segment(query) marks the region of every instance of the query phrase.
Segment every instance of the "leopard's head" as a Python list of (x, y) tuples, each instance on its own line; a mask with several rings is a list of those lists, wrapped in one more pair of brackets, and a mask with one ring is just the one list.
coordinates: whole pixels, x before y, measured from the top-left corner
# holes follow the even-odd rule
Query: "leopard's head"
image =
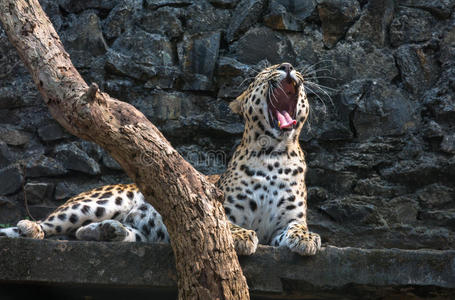
[(245, 130), (261, 134), (265, 134), (280, 140), (295, 136), (299, 134), (308, 116), (309, 110), (309, 106), (304, 87), (304, 79), (301, 73), (295, 70), (291, 64), (287, 63), (284, 63), (266, 68), (257, 75), (254, 80), (245, 91), (230, 104), (231, 111), (242, 115), (246, 123)]

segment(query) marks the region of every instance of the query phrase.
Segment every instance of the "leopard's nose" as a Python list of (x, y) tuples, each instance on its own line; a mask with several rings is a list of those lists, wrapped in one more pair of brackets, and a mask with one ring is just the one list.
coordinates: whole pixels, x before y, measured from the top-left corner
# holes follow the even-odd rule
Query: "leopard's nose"
[(277, 68), (280, 70), (286, 72), (287, 76), (290, 76), (290, 72), (294, 69), (292, 65), (289, 63), (283, 63)]

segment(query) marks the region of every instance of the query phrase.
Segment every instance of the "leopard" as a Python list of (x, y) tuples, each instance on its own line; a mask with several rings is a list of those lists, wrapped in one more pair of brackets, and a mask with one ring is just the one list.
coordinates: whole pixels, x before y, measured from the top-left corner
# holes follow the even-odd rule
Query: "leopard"
[[(282, 63), (264, 68), (241, 94), (229, 104), (229, 108), (244, 119), (244, 130), (241, 141), (235, 150), (223, 175), (208, 177), (224, 194), (224, 208), (229, 224), (233, 242), (238, 255), (250, 255), (256, 252), (258, 244), (285, 247), (303, 256), (315, 255), (321, 248), (321, 237), (316, 233), (309, 231), (307, 221), (307, 190), (305, 182), (306, 166), (305, 155), (300, 145), (299, 136), (308, 117), (310, 109), (303, 75), (289, 63)], [(161, 215), (146, 200), (135, 184), (113, 184), (99, 187), (72, 197), (41, 221), (20, 220), (15, 227), (0, 229), (0, 236), (42, 239), (60, 235), (68, 235), (84, 241), (169, 243), (170, 239)]]

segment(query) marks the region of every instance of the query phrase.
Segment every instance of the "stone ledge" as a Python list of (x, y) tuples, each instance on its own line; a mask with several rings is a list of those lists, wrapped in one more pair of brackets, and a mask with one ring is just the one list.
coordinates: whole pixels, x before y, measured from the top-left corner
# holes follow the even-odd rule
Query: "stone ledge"
[[(331, 299), (355, 299), (370, 296), (399, 295), (403, 294), (427, 297), (430, 295), (445, 298), (455, 297), (455, 250), (440, 251), (434, 250), (417, 250), (340, 248), (329, 246), (313, 257), (301, 257), (284, 249), (265, 246), (260, 246), (254, 256), (239, 258), (253, 295), (270, 298), (305, 297)], [(0, 242), (0, 284), (34, 284), (56, 286), (68, 285), (75, 286), (119, 287), (155, 290), (176, 290), (176, 274), (171, 246), (162, 244), (93, 242), (20, 239), (12, 239), (1, 237)]]

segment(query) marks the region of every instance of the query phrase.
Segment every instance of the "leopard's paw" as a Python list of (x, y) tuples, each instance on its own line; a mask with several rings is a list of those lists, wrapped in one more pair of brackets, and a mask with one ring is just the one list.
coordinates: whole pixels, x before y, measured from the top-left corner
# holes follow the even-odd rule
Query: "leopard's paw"
[(289, 231), (284, 238), (284, 243), (290, 250), (303, 256), (308, 256), (315, 255), (321, 248), (321, 239), (318, 234), (307, 231)]
[(258, 238), (255, 231), (251, 230), (244, 229), (239, 227), (236, 231), (232, 231), (232, 236), (234, 241), (234, 245), (237, 255), (251, 255), (255, 253), (258, 245)]
[(77, 239), (81, 240), (94, 241), (123, 241), (128, 234), (124, 226), (119, 222), (115, 220), (105, 220), (98, 223), (92, 223), (85, 226), (81, 227), (77, 230), (75, 234)]
[(119, 222), (115, 220), (105, 220), (100, 223), (101, 239), (104, 241), (124, 241), (125, 239), (128, 235), (128, 233), (125, 227)]
[(45, 234), (40, 225), (33, 221), (27, 220), (22, 220), (17, 223), (17, 227), (19, 232), (21, 236), (37, 239), (44, 239), (45, 235)]

